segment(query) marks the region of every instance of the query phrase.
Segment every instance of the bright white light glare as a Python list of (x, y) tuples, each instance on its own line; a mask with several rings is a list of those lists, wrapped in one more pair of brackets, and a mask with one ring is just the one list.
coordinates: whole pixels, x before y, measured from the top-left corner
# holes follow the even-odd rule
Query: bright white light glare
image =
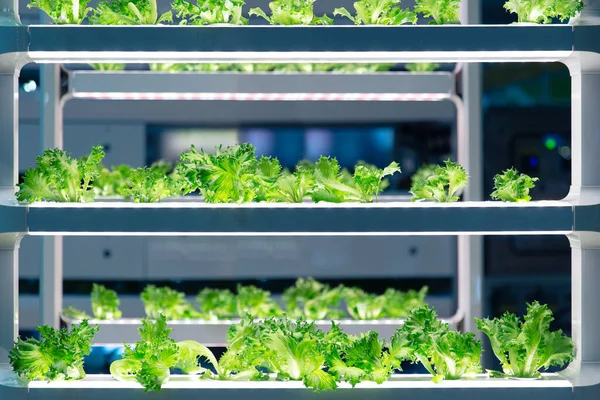
[[(354, 389), (347, 383), (339, 383), (339, 390), (350, 390), (373, 389), (377, 390), (394, 389), (432, 389), (437, 390), (460, 389), (483, 389), (487, 388), (510, 389), (522, 389), (527, 390), (528, 396), (536, 396), (530, 389), (561, 388), (572, 388), (571, 382), (555, 374), (542, 374), (545, 379), (537, 380), (493, 379), (481, 374), (476, 379), (446, 380), (440, 383), (432, 383), (431, 375), (417, 374), (393, 375), (390, 380), (379, 385), (372, 382), (359, 383)], [(302, 382), (296, 381), (235, 381), (201, 380), (196, 376), (172, 375), (170, 380), (162, 386), (163, 390), (176, 389), (281, 389), (289, 390), (294, 389), (307, 390)], [(88, 375), (85, 379), (76, 381), (57, 381), (51, 382), (33, 381), (28, 383), (28, 389), (92, 389), (107, 390), (114, 389), (133, 389), (143, 391), (142, 386), (135, 382), (120, 382), (108, 375)], [(282, 391), (281, 398), (285, 397)]]
[(238, 101), (438, 101), (450, 98), (450, 94), (430, 93), (405, 93), (401, 94), (395, 93), (178, 93), (174, 92), (152, 93), (140, 93), (130, 92), (126, 93), (114, 92), (72, 92), (73, 97), (80, 98), (103, 100), (195, 100)]
[(553, 62), (569, 57), (573, 51), (482, 51), (472, 52), (450, 51), (394, 52), (245, 52), (130, 52), (108, 51), (104, 52), (70, 51), (37, 51), (29, 52), (30, 59), (37, 63), (76, 63), (117, 62), (135, 63), (156, 62), (242, 62), (271, 63), (284, 62), (309, 63), (313, 62), (322, 63), (365, 62), (376, 63), (399, 62)]
[(128, 236), (165, 237), (169, 236), (212, 237), (348, 237), (415, 236), (446, 236), (451, 235), (458, 236), (467, 235), (465, 236), (473, 235), (477, 236), (484, 235), (488, 236), (493, 235), (499, 236), (512, 235), (567, 235), (572, 233), (572, 230), (554, 230), (550, 231), (444, 231), (410, 232), (295, 232), (150, 232), (142, 231), (136, 232), (98, 231), (76, 232), (68, 231), (30, 231), (26, 234), (33, 236)]
[(23, 90), (28, 93), (35, 91), (37, 89), (37, 85), (35, 81), (31, 80), (29, 81), (23, 85)]

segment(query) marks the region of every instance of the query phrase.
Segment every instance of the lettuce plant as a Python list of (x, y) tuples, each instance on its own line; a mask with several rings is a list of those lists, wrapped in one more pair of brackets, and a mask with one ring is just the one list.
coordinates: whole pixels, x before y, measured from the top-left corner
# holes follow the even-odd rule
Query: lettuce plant
[(27, 6), (29, 8), (38, 8), (49, 16), (55, 24), (81, 24), (93, 9), (87, 6), (90, 0), (31, 0)]
[(424, 201), (426, 200), (438, 202), (454, 202), (459, 200), (460, 191), (467, 185), (468, 179), (468, 175), (465, 169), (460, 164), (447, 160), (444, 166), (436, 166), (434, 174), (424, 179), (413, 180), (410, 192), (414, 197), (411, 201)]
[(151, 25), (160, 24), (163, 22), (172, 22), (172, 11), (168, 11), (159, 16), (158, 13), (156, 0), (110, 0), (110, 2), (106, 1), (100, 2), (89, 20), (94, 24), (109, 25)]
[(415, 12), (422, 15), (427, 18), (431, 18), (430, 25), (460, 24), (459, 18), (460, 4), (460, 0), (416, 0), (415, 8)]
[(274, 0), (269, 3), (269, 7), (271, 14), (269, 17), (261, 8), (251, 8), (248, 15), (255, 15), (263, 18), (268, 21), (271, 25), (331, 25), (334, 21), (326, 15), (319, 17), (315, 16), (313, 12), (313, 5), (316, 0)]
[(492, 376), (506, 376), (522, 378), (541, 378), (540, 370), (552, 367), (563, 367), (574, 359), (574, 346), (572, 340), (563, 334), (562, 330), (550, 331), (550, 325), (554, 318), (552, 312), (547, 306), (536, 301), (527, 305), (527, 313), (522, 320), (515, 315), (507, 312), (501, 318), (487, 319), (475, 319), (478, 329), (488, 336), (493, 352), (500, 362), (503, 372), (490, 371)]
[(181, 19), (181, 24), (186, 25), (232, 24), (237, 25), (244, 25), (248, 24), (248, 20), (242, 16), (242, 8), (245, 3), (244, 0), (197, 0), (196, 5), (186, 0), (174, 0), (171, 4), (173, 9), (176, 13), (176, 17)]
[(71, 330), (57, 329), (44, 325), (37, 328), (40, 333), (40, 340), (32, 338), (24, 340), (18, 338), (13, 349), (9, 353), (9, 360), (14, 372), (20, 377), (29, 380), (76, 380), (83, 379), (86, 375), (83, 368), (84, 356), (89, 355), (91, 351), (91, 341), (98, 330), (98, 326), (90, 326), (87, 320), (83, 320), (79, 325), (73, 326)]
[(538, 178), (534, 178), (522, 173), (520, 175), (516, 169), (512, 168), (505, 171), (501, 174), (497, 174), (494, 178), (494, 190), (491, 195), (491, 199), (509, 202), (527, 202), (531, 200), (531, 196), (529, 194), (530, 189), (533, 189)]
[(399, 25), (409, 23), (416, 24), (417, 20), (417, 15), (413, 12), (407, 9), (401, 9), (399, 6), (401, 0), (359, 0), (354, 3), (355, 14), (354, 16), (344, 7), (335, 9), (333, 15), (340, 15), (348, 18), (358, 25), (362, 24), (369, 25)]
[(558, 18), (561, 22), (574, 17), (583, 10), (584, 4), (582, 0), (509, 0), (504, 4), (504, 8), (511, 13), (517, 14), (519, 23), (529, 22), (530, 23), (542, 23), (544, 24), (551, 23), (553, 18)]

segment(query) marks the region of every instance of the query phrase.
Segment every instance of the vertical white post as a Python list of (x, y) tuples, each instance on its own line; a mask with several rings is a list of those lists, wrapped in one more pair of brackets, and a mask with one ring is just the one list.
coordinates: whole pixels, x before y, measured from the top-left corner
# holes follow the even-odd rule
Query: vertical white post
[[(600, 383), (600, 313), (597, 305), (600, 301), (600, 292), (597, 287), (600, 280), (600, 233), (574, 231), (569, 237), (572, 249), (572, 334), (576, 350), (576, 358), (565, 373), (576, 387), (575, 392), (595, 391)], [(600, 55), (589, 53), (577, 53), (564, 62), (569, 68), (572, 79), (572, 141), (571, 145), (572, 163), (572, 179), (570, 192), (566, 199), (576, 205), (600, 204), (600, 162), (598, 156), (600, 149), (600, 69)], [(599, 394), (594, 392), (593, 398)]]
[(20, 239), (20, 234), (6, 233), (0, 235), (0, 363), (5, 361), (6, 354), (12, 347), (18, 335), (18, 251)]
[[(40, 276), (40, 299), (41, 323), (58, 328), (60, 323), (59, 314), (62, 308), (63, 284), (63, 239), (59, 236), (48, 236), (43, 238), (42, 262)], [(41, 104), (40, 132), (42, 139), (42, 150), (50, 148), (63, 148), (63, 124), (62, 105), (60, 99), (60, 66), (52, 64), (40, 65), (40, 85), (43, 100)]]
[[(458, 116), (458, 162), (464, 166), (470, 175), (468, 187), (464, 194), (464, 200), (469, 201), (483, 200), (482, 159), (481, 93), (481, 64), (468, 64), (464, 65), (462, 69), (463, 87), (462, 86), (463, 104), (462, 108), (457, 106)], [(474, 317), (482, 317), (483, 263), (483, 241), (481, 236), (458, 236), (459, 306), (464, 315), (463, 329), (475, 332)], [(463, 24), (475, 24), (480, 22), (480, 0), (463, 0), (461, 11), (461, 20)]]
[[(14, 54), (0, 55), (0, 199), (4, 201), (13, 199), (17, 181), (18, 169), (18, 78), (21, 65), (20, 55)], [(18, 246), (21, 233), (2, 233), (0, 237), (0, 362), (5, 362), (6, 352), (12, 348), (18, 334)], [(18, 17), (14, 13), (17, 9), (16, 1), (0, 0), (0, 25), (18, 25)]]

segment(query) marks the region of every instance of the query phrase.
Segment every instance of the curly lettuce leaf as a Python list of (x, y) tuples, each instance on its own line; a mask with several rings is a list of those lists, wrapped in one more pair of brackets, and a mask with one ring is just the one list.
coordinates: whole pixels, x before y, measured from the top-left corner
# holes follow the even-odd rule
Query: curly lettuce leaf
[(409, 191), (414, 197), (411, 201), (423, 201), (427, 200), (437, 202), (454, 202), (459, 200), (460, 191), (467, 186), (468, 179), (468, 175), (465, 169), (459, 164), (446, 159), (444, 166), (436, 166), (434, 174), (425, 179), (413, 180), (410, 191)]
[(459, 18), (460, 4), (460, 0), (416, 0), (415, 9), (414, 9), (417, 14), (423, 15), (423, 17), (432, 19), (428, 24), (433, 25), (460, 24)]
[(268, 21), (271, 25), (331, 25), (334, 21), (326, 15), (319, 17), (315, 16), (313, 12), (313, 5), (316, 0), (274, 0), (269, 3), (269, 7), (271, 14), (269, 17), (261, 8), (252, 8), (249, 12), (250, 16), (255, 15), (263, 18)]
[(416, 24), (417, 20), (417, 15), (408, 9), (401, 9), (399, 5), (402, 0), (359, 0), (354, 3), (355, 14), (354, 16), (344, 7), (335, 9), (333, 15), (338, 15), (346, 17), (353, 21), (357, 25), (363, 24), (368, 25), (399, 25), (409, 23)]
[(536, 301), (527, 305), (527, 312), (522, 321), (516, 315), (507, 312), (501, 318), (487, 319), (476, 319), (478, 329), (488, 336), (494, 353), (501, 363), (503, 373), (492, 372), (493, 375), (508, 376), (524, 378), (540, 378), (540, 369), (547, 369), (551, 367), (563, 367), (574, 359), (574, 348), (572, 340), (563, 334), (561, 330), (551, 331), (549, 326), (554, 319), (552, 312), (547, 306)]
[(538, 178), (534, 178), (522, 173), (520, 175), (516, 169), (512, 168), (505, 171), (501, 174), (497, 174), (494, 178), (494, 190), (491, 195), (491, 199), (509, 202), (527, 202), (531, 200), (531, 196), (529, 194), (530, 189), (533, 189)]
[(87, 6), (90, 0), (31, 0), (27, 6), (29, 8), (38, 8), (50, 17), (54, 23), (58, 25), (65, 24), (71, 24), (78, 25), (82, 23), (93, 9)]
[(176, 17), (181, 19), (181, 25), (199, 25), (222, 24), (247, 25), (249, 21), (242, 16), (242, 8), (245, 3), (244, 0), (197, 0), (196, 4), (183, 0), (174, 0), (171, 5), (176, 14)]
[(121, 318), (122, 313), (119, 309), (120, 301), (115, 291), (94, 283), (91, 294), (92, 311), (94, 315), (94, 317), (98, 319), (109, 320)]

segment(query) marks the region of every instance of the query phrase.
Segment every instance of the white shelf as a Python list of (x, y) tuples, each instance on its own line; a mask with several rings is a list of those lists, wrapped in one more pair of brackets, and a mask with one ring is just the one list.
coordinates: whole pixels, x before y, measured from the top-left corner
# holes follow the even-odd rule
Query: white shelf
[(433, 101), (450, 99), (455, 91), (453, 74), (446, 72), (428, 73), (382, 72), (364, 74), (324, 72), (318, 73), (228, 73), (224, 72), (208, 73), (179, 73), (136, 71), (110, 72), (86, 71), (70, 71), (68, 85), (70, 95), (75, 98), (118, 100), (235, 100), (264, 101)]
[(557, 61), (568, 57), (575, 51), (598, 51), (600, 46), (593, 38), (600, 34), (600, 27), (559, 25), (548, 26), (497, 25), (433, 26), (284, 26), (255, 26), (233, 27), (196, 26), (62, 26), (33, 25), (20, 27), (2, 27), (2, 36), (6, 37), (6, 52), (26, 52), (33, 62), (144, 62), (195, 61), (218, 62), (246, 61), (289, 62), (400, 62), (423, 61), (452, 62), (490, 62)]
[(386, 202), (368, 204), (348, 203), (337, 204), (323, 203), (279, 204), (275, 203), (225, 204), (211, 204), (189, 201), (173, 201), (153, 204), (138, 204), (130, 202), (62, 203), (37, 203), (27, 206), (22, 205), (0, 206), (0, 213), (22, 224), (16, 232), (26, 232), (32, 235), (70, 235), (91, 236), (101, 234), (105, 236), (144, 235), (217, 236), (297, 236), (400, 235), (477, 234), (569, 234), (575, 225), (592, 231), (598, 229), (597, 206), (575, 206), (565, 201), (544, 201), (518, 204), (497, 202), (422, 203)]
[(122, 398), (146, 400), (151, 397), (157, 399), (179, 399), (218, 398), (224, 400), (244, 398), (253, 400), (310, 399), (345, 399), (357, 399), (376, 398), (380, 400), (396, 400), (400, 398), (409, 398), (413, 400), (478, 400), (482, 399), (491, 400), (529, 400), (533, 399), (556, 400), (566, 400), (575, 398), (571, 384), (566, 380), (554, 374), (546, 374), (544, 380), (520, 380), (490, 379), (483, 376), (469, 380), (447, 381), (437, 384), (431, 382), (431, 376), (418, 374), (394, 375), (389, 381), (379, 385), (369, 382), (362, 383), (353, 388), (346, 384), (340, 384), (336, 391), (313, 394), (311, 389), (305, 388), (302, 382), (263, 381), (253, 382), (209, 381), (174, 375), (159, 393), (146, 394), (140, 385), (134, 382), (120, 382), (108, 375), (90, 375), (82, 381), (44, 382), (31, 382), (26, 385), (18, 385), (9, 371), (3, 373), (0, 364), (0, 393), (6, 393), (11, 400), (34, 399), (71, 399), (104, 400), (108, 398)]
[[(196, 320), (175, 320), (169, 321), (169, 327), (173, 329), (170, 336), (176, 341), (188, 340), (196, 337), (203, 345), (221, 347), (226, 345), (226, 334), (232, 324), (239, 323), (239, 318), (231, 320), (208, 321)], [(99, 345), (112, 345), (126, 343), (133, 343), (140, 339), (138, 330), (141, 326), (141, 319), (127, 318), (109, 321), (89, 319), (90, 324), (99, 326), (99, 330), (94, 337), (94, 344)], [(371, 330), (377, 331), (380, 337), (388, 340), (403, 323), (403, 319), (388, 319), (361, 321), (347, 319), (335, 321), (346, 334), (359, 335)], [(320, 330), (329, 331), (332, 325), (331, 320), (315, 321)], [(62, 316), (63, 321), (69, 326), (73, 323), (79, 322)], [(456, 322), (451, 320), (444, 320), (450, 323)]]

